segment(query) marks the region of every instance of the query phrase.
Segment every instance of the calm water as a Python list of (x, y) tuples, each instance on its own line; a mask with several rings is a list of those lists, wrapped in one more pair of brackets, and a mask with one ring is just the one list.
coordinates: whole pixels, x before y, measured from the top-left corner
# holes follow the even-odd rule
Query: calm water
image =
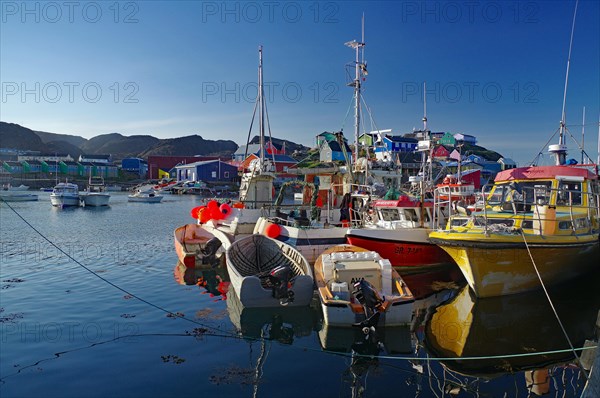
[[(61, 210), (51, 207), (48, 194), (40, 193), (40, 201), (10, 205), (44, 236), (82, 264), (75, 263), (15, 215), (4, 203), (0, 204), (1, 245), (0, 260), (0, 396), (5, 397), (126, 397), (171, 396), (268, 397), (433, 396), (527, 396), (531, 379), (554, 396), (579, 396), (583, 382), (569, 352), (502, 359), (453, 361), (454, 357), (492, 356), (564, 349), (568, 346), (541, 292), (495, 300), (473, 300), (467, 290), (445, 290), (418, 303), (412, 328), (392, 328), (379, 334), (380, 346), (366, 342), (351, 329), (324, 328), (318, 308), (242, 311), (231, 291), (224, 298), (218, 277), (228, 280), (225, 271), (192, 274), (179, 272), (171, 234), (176, 227), (192, 221), (188, 212), (201, 201), (193, 196), (167, 196), (160, 204), (128, 203), (125, 194), (113, 193), (109, 209), (81, 208)], [(557, 308), (576, 348), (594, 336), (594, 325), (600, 303), (597, 274), (554, 291)], [(201, 277), (207, 282), (207, 286), (187, 285)], [(420, 292), (432, 281), (417, 281)], [(362, 357), (356, 353), (380, 354), (376, 357)], [(180, 315), (171, 317), (161, 308)]]

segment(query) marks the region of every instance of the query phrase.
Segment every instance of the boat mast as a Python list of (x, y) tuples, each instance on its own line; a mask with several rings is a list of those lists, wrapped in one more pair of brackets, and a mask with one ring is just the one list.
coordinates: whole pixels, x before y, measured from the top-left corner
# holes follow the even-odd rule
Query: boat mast
[(262, 54), (262, 44), (259, 48), (259, 57), (258, 80), (258, 85), (257, 100), (259, 107), (259, 143), (260, 147), (259, 152), (260, 164), (261, 172), (263, 168), (265, 160), (264, 151), (264, 124), (265, 112), (263, 78), (263, 74), (262, 67), (263, 69)]
[(566, 116), (565, 114), (567, 90), (571, 56), (574, 31), (578, 2), (576, 1), (572, 24), (572, 25), (566, 71), (565, 82), (563, 96), (563, 100), (561, 117), (559, 135), (559, 143), (554, 145), (549, 145), (549, 151), (555, 155), (555, 165), (562, 165), (566, 163), (566, 155), (567, 149), (564, 138), (564, 135), (566, 123)]
[[(356, 163), (359, 155), (359, 144), (358, 140), (359, 136), (361, 111), (360, 113), (361, 95), (361, 72), (365, 77), (367, 74), (366, 65), (364, 62), (364, 14), (362, 20), (362, 39), (360, 43), (355, 40), (345, 43), (346, 46), (355, 49), (355, 73), (354, 80), (347, 85), (354, 87), (355, 111), (355, 118), (354, 157), (353, 162)], [(362, 62), (361, 59), (361, 52), (362, 54)]]
[(585, 162), (585, 106), (583, 107), (582, 126), (582, 134), (581, 153), (581, 163), (584, 164)]

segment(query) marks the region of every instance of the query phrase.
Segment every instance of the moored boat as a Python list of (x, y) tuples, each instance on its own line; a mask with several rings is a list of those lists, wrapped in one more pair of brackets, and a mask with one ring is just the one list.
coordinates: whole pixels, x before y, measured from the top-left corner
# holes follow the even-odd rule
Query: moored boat
[(428, 237), (433, 228), (433, 202), (419, 199), (404, 194), (395, 200), (377, 200), (372, 203), (375, 218), (361, 228), (352, 228), (347, 231), (346, 237), (349, 244), (378, 252), (384, 258), (388, 259), (394, 267), (405, 273), (430, 271), (436, 268), (446, 267), (454, 264), (452, 258), (439, 247), (429, 242)]
[(414, 297), (400, 276), (392, 267), (389, 260), (382, 258), (378, 253), (350, 245), (338, 245), (327, 250), (319, 256), (314, 267), (315, 280), (324, 316), (324, 322), (333, 326), (359, 326), (368, 329), (379, 326), (394, 326), (407, 325), (411, 322), (414, 303)]
[(4, 191), (0, 193), (0, 201), (11, 202), (38, 201), (38, 195), (23, 192), (15, 191)]
[(111, 193), (107, 192), (103, 177), (90, 177), (85, 191), (80, 192), (80, 197), (81, 201), (84, 206), (91, 206), (95, 207), (104, 206), (109, 206), (110, 194)]
[(58, 183), (54, 188), (50, 196), (50, 200), (52, 205), (58, 207), (79, 206), (79, 190), (77, 185), (72, 183), (64, 182), (66, 183)]
[(556, 284), (593, 269), (597, 269), (600, 263), (599, 224), (600, 210), (598, 206), (600, 195), (596, 165), (591, 166), (593, 170), (580, 166), (555, 165), (526, 167), (507, 170), (498, 173), (489, 196), (485, 198), (485, 207), (482, 211), (467, 214), (456, 214), (450, 217), (445, 229), (430, 233), (430, 241), (445, 250), (457, 263), (477, 297), (501, 296), (541, 288), (540, 278), (546, 286)]
[(262, 235), (255, 234), (244, 238), (236, 240), (226, 251), (226, 263), (232, 285), (243, 306), (248, 307), (277, 307), (281, 305), (299, 306), (308, 305), (313, 297), (313, 273), (306, 259), (294, 247)]
[(230, 240), (228, 236), (217, 229), (206, 226), (191, 223), (179, 227), (174, 230), (174, 243), (176, 252), (180, 262), (189, 268), (213, 268), (221, 264), (224, 265), (224, 254), (230, 244)]
[(132, 194), (128, 195), (128, 202), (132, 202), (159, 203), (164, 197), (152, 189), (147, 190), (137, 190)]

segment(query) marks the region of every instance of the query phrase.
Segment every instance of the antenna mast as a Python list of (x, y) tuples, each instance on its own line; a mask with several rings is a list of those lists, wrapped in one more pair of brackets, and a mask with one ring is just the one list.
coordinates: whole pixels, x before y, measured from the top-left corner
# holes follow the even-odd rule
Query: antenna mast
[(563, 99), (559, 136), (559, 144), (549, 145), (549, 152), (554, 153), (556, 158), (555, 161), (556, 165), (560, 165), (565, 164), (567, 147), (564, 141), (564, 134), (566, 123), (566, 114), (565, 114), (567, 90), (568, 86), (568, 80), (573, 40), (578, 1), (577, 0), (575, 6), (572, 25), (566, 71)]
[(346, 46), (355, 49), (355, 73), (354, 80), (347, 85), (354, 87), (355, 111), (355, 128), (354, 147), (355, 145), (354, 154), (354, 162), (357, 161), (359, 153), (359, 145), (358, 141), (360, 126), (360, 120), (361, 114), (360, 110), (361, 98), (361, 76), (367, 76), (366, 64), (364, 61), (364, 48), (365, 44), (364, 39), (364, 15), (363, 13), (362, 22), (362, 41), (358, 42), (355, 40), (345, 43)]

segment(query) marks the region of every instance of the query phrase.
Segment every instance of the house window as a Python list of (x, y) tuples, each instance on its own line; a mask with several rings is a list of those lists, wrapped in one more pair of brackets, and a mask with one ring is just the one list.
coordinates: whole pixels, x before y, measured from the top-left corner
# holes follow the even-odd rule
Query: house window
[(214, 178), (217, 178), (217, 173), (216, 171), (212, 171), (211, 175), (213, 179)]

